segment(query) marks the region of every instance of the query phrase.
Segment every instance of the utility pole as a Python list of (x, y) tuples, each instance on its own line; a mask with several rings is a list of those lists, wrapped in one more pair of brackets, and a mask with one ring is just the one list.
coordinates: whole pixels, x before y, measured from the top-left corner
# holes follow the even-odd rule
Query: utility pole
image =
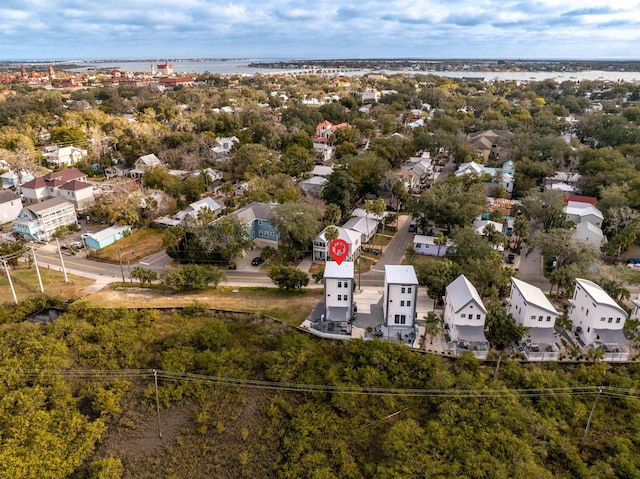
[(117, 249), (117, 251), (122, 278), (122, 282), (124, 283), (125, 281), (125, 277), (124, 272), (121, 255), (120, 247), (118, 244)]
[(34, 263), (38, 279), (41, 292), (44, 293), (44, 290), (42, 281), (36, 256), (34, 247), (31, 247), (31, 251), (33, 256)]
[(127, 259), (127, 265), (129, 277), (130, 278), (130, 282), (133, 283), (133, 280), (131, 274), (130, 261), (131, 260)]
[(159, 400), (158, 385), (157, 370), (154, 369), (153, 372), (154, 379), (155, 395), (157, 414), (157, 423), (158, 435), (161, 440), (162, 438), (162, 434), (160, 424), (160, 413)]
[(62, 266), (63, 276), (64, 274), (64, 282), (67, 283), (68, 281), (68, 277), (66, 269), (64, 263), (61, 250), (60, 247), (58, 238), (55, 238), (56, 240), (57, 247), (60, 261)]
[(602, 386), (598, 387), (598, 391), (594, 401), (594, 403), (587, 422), (582, 440), (580, 444), (581, 449), (583, 447), (587, 437), (588, 433), (597, 405), (600, 396), (603, 390)]
[(9, 271), (8, 264), (6, 260), (7, 259), (2, 259), (3, 264), (7, 275), (8, 281), (13, 297), (15, 304), (18, 304), (17, 296), (16, 295), (12, 280)]

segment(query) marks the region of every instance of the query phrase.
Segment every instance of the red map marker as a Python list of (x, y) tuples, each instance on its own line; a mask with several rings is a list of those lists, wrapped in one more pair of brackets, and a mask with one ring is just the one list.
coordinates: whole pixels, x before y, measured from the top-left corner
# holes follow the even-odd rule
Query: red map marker
[(329, 248), (329, 252), (331, 256), (335, 261), (339, 266), (347, 256), (349, 251), (349, 246), (345, 240), (341, 239), (335, 239), (330, 242)]

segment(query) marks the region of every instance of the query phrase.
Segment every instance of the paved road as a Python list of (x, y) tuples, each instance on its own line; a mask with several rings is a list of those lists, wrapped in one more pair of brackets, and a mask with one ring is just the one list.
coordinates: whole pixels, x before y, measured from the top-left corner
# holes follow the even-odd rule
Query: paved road
[(401, 264), (403, 258), (407, 248), (413, 239), (413, 233), (408, 232), (408, 224), (410, 221), (410, 217), (406, 215), (401, 215), (398, 219), (398, 230), (391, 241), (387, 246), (381, 257), (369, 272), (362, 274), (362, 284), (365, 286), (384, 286), (384, 266), (387, 265)]

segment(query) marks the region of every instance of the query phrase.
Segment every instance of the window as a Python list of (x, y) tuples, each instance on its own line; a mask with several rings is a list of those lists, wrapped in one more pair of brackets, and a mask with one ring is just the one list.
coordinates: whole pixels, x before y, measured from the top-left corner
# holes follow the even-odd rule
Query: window
[(412, 293), (412, 289), (413, 288), (409, 287), (408, 286), (407, 291), (410, 295)]
[(262, 220), (258, 220), (258, 225), (262, 225)]
[(600, 321), (603, 322), (604, 322), (606, 318), (605, 317), (601, 317)]
[(543, 316), (539, 316), (538, 320), (539, 322), (543, 321)]
[(263, 236), (263, 232), (261, 229), (259, 232), (259, 236), (262, 237)]
[(464, 313), (462, 313), (461, 316), (461, 318), (464, 318), (462, 319), (466, 318), (466, 314)]
[(394, 319), (394, 323), (397, 324), (406, 324), (406, 315), (395, 315)]
[(274, 232), (270, 232), (270, 236), (273, 237), (275, 236), (275, 233)]
[(403, 295), (406, 291), (406, 288), (405, 287), (401, 287), (401, 292)]
[(407, 306), (411, 306), (411, 301), (407, 301)]
[(613, 318), (609, 317), (611, 318), (608, 318), (608, 323), (612, 323)]
[(547, 316), (547, 322), (550, 322), (551, 320), (551, 316)]
[(348, 301), (348, 295), (344, 294), (346, 295), (343, 295), (343, 297), (344, 301)]
[(338, 281), (337, 287), (340, 288), (342, 287), (342, 282), (340, 281)]
[(405, 306), (405, 302), (403, 299), (400, 303), (401, 308), (403, 306)]
[(585, 315), (588, 316), (589, 312), (589, 308), (588, 310), (587, 308), (586, 313)]
[(616, 324), (619, 324), (621, 319), (622, 318), (617, 317), (619, 318), (616, 318)]
[(476, 318), (478, 320), (480, 320), (481, 319), (481, 315), (479, 313)]
[(536, 318), (535, 314), (534, 316), (533, 314), (531, 317), (531, 320), (535, 320)]
[(340, 301), (342, 300), (342, 295), (339, 294), (337, 297), (337, 300)]

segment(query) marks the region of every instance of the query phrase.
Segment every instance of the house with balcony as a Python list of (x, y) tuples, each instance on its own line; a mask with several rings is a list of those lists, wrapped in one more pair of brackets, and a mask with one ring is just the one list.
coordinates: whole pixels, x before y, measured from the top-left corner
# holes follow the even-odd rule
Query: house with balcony
[(71, 168), (49, 173), (36, 178), (23, 184), (20, 188), (24, 204), (32, 204), (49, 199), (60, 197), (68, 201), (72, 202), (77, 209), (82, 209), (91, 206), (95, 201), (92, 185), (87, 182), (88, 175), (75, 168)]
[(32, 180), (35, 178), (33, 174), (25, 170), (16, 171), (16, 170), (11, 169), (0, 174), (1, 189), (5, 189), (12, 188), (17, 188), (21, 184)]
[[(356, 231), (341, 227), (335, 227), (338, 231), (338, 239), (343, 239), (347, 243), (349, 251), (345, 261), (354, 261), (360, 256), (361, 248), (361, 233)], [(328, 250), (330, 242), (325, 236), (327, 228), (325, 228), (315, 237), (313, 244), (313, 261), (331, 261), (330, 255), (328, 254)]]
[(458, 355), (470, 352), (480, 359), (486, 359), (490, 345), (484, 334), (484, 329), (487, 311), (474, 285), (470, 283), (464, 275), (460, 275), (446, 287), (443, 310), (443, 319), (449, 338), (449, 345), (454, 351)]
[(78, 163), (87, 155), (87, 151), (73, 146), (58, 148), (60, 147), (54, 145), (52, 146), (48, 146), (43, 149), (43, 155), (48, 166), (55, 168), (60, 168), (72, 166)]
[(516, 278), (511, 277), (511, 292), (508, 301), (508, 313), (512, 315), (517, 323), (529, 328), (529, 333), (522, 341), (519, 346), (526, 358), (531, 361), (538, 361), (557, 360), (559, 353), (554, 327), (558, 313), (549, 300), (539, 288)]
[(604, 360), (609, 361), (625, 361), (629, 359), (630, 355), (629, 341), (625, 338), (623, 331), (624, 325), (628, 316), (625, 310), (612, 299), (599, 285), (586, 279), (576, 278), (574, 294), (570, 301), (571, 305), (569, 316), (573, 324), (574, 331), (587, 349), (600, 349), (604, 351)]
[(51, 240), (56, 229), (62, 226), (67, 226), (73, 224), (77, 224), (77, 218), (75, 209), (72, 203), (62, 198), (53, 198), (41, 202), (29, 205), (23, 207), (18, 217), (14, 222), (14, 230), (27, 240), (41, 242), (47, 242)]
[(230, 215), (246, 226), (250, 239), (256, 244), (263, 247), (270, 246), (277, 249), (279, 240), (279, 233), (277, 229), (271, 222), (275, 205), (267, 203), (257, 202), (253, 202), (237, 210)]
[(416, 317), (417, 295), (419, 284), (413, 265), (385, 265), (384, 289), (382, 302), (384, 322), (382, 328), (384, 338), (412, 343), (416, 336)]
[(571, 221), (577, 225), (581, 223), (588, 222), (600, 228), (602, 227), (603, 219), (603, 214), (598, 208), (591, 204), (586, 202), (573, 201), (569, 201), (563, 210), (567, 221)]
[(356, 231), (361, 234), (361, 244), (369, 243), (374, 235), (377, 231), (379, 226), (379, 221), (369, 216), (356, 216), (349, 219), (343, 226), (344, 228)]
[(211, 148), (211, 152), (216, 159), (221, 159), (226, 158), (231, 155), (234, 145), (238, 144), (240, 140), (234, 136), (232, 137), (222, 137), (216, 138), (216, 145)]
[(13, 221), (18, 217), (23, 207), (21, 199), (16, 193), (10, 190), (0, 190), (0, 225)]
[(133, 178), (141, 178), (146, 172), (152, 168), (161, 166), (165, 166), (163, 162), (154, 154), (148, 154), (138, 158), (134, 164), (133, 168), (129, 172), (129, 176)]

